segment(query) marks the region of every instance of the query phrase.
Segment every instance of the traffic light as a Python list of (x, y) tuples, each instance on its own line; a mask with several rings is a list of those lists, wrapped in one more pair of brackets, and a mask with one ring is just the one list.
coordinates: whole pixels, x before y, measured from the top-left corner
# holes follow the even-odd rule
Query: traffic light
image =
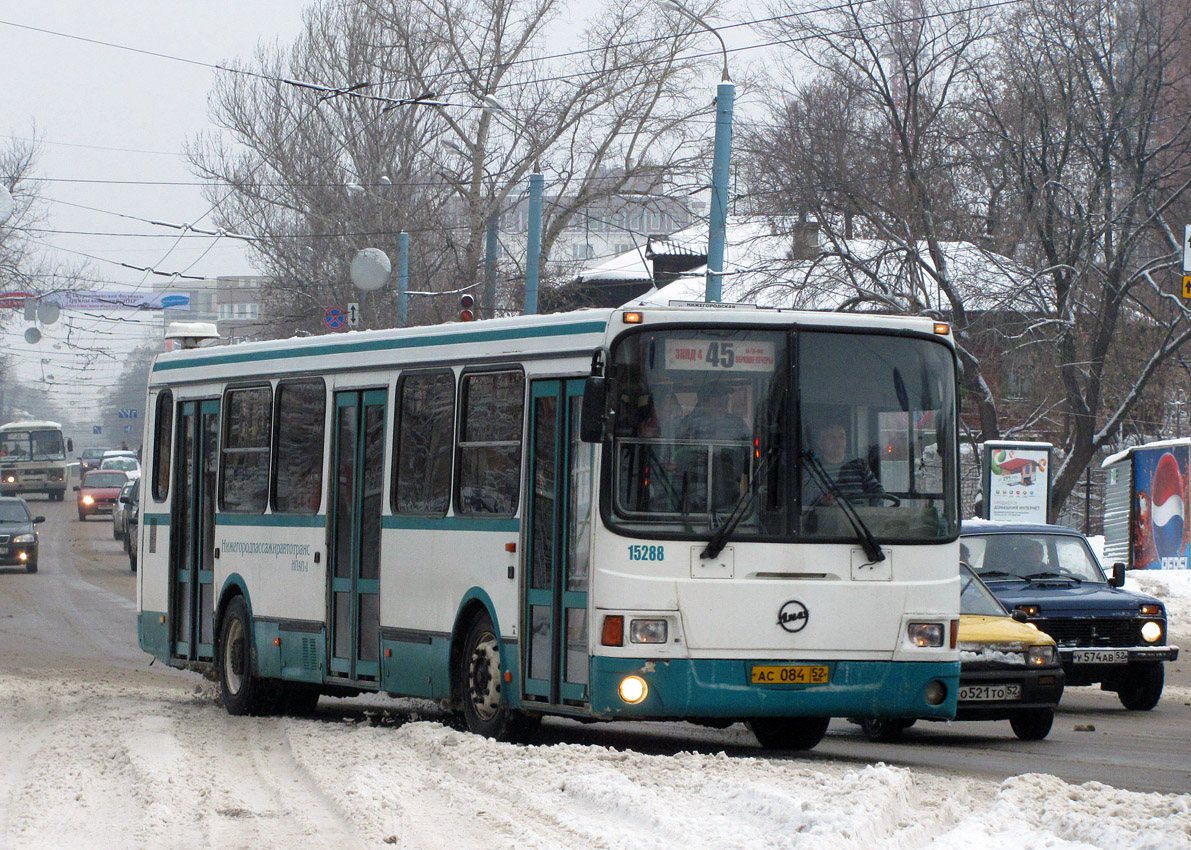
[(474, 321), (476, 317), (473, 310), (474, 299), (471, 294), (464, 293), (460, 297), (460, 307), (459, 320), (465, 322)]

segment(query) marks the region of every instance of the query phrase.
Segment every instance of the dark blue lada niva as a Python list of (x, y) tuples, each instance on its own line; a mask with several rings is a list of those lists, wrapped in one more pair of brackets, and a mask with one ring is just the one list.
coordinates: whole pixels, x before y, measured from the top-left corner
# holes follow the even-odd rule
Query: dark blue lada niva
[(1163, 662), (1176, 660), (1179, 647), (1167, 645), (1166, 607), (1154, 597), (1124, 589), (1125, 565), (1113, 564), (1111, 577), (1106, 575), (1082, 534), (1063, 526), (967, 520), (961, 526), (961, 559), (966, 561), (1008, 609), (1024, 612), (1029, 621), (1056, 641), (1068, 686), (1100, 684), (1102, 689), (1115, 692), (1127, 710), (1150, 710), (1159, 702), (1164, 682)]

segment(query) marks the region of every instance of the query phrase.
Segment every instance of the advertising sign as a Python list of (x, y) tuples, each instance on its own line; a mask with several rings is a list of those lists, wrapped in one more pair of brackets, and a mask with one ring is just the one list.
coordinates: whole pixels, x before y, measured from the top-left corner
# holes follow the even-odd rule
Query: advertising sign
[(983, 470), (985, 517), (991, 520), (1046, 523), (1048, 516), (1051, 462), (1053, 450), (1053, 444), (1011, 441), (984, 443)]
[(1173, 445), (1159, 448), (1140, 450), (1133, 452), (1133, 501), (1132, 568), (1140, 569), (1186, 570), (1191, 562), (1188, 533), (1191, 529), (1186, 521), (1189, 447), (1185, 445)]

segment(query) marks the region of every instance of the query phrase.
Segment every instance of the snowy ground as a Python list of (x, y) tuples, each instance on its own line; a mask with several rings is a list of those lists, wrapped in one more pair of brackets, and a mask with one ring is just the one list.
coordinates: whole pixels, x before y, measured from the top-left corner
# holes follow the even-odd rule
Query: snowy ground
[[(1030, 850), (1191, 850), (1191, 794), (1134, 793), (1097, 783), (1073, 785), (1049, 775), (1024, 774), (999, 782), (896, 767), (700, 752), (655, 755), (577, 744), (514, 747), (453, 730), (434, 704), (397, 700), (402, 709), (313, 718), (230, 718), (216, 705), (214, 689), (195, 677), (137, 672), (22, 671), (0, 677), (0, 846), (24, 850), (160, 848), (409, 848), (419, 850), (681, 849), (935, 850), (995, 848)], [(1191, 620), (1191, 574), (1134, 573), (1128, 584), (1160, 596), (1168, 605), (1177, 638)]]
[(1191, 849), (1191, 795), (1136, 794), (1095, 783), (1073, 786), (1051, 776), (1029, 773), (998, 783), (874, 764), (866, 766), (684, 752), (663, 756), (568, 744), (521, 747), (489, 741), (425, 719), (393, 724), (368, 719), (229, 718), (215, 706), (211, 687), (145, 678), (136, 686), (32, 674), (0, 677), (0, 746), (6, 755), (0, 778), (0, 846), (19, 848), (239, 848), (402, 847), (422, 850), (607, 848), (706, 850), (781, 848), (948, 850), (952, 848), (1122, 848), (1153, 850)]

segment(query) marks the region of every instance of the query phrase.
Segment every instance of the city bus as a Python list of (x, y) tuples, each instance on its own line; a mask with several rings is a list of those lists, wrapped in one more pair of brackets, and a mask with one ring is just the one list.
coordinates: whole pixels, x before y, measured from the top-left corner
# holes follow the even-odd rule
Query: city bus
[[(720, 727), (745, 721), (765, 748), (808, 749), (820, 742), (831, 717), (952, 717), (958, 691), (958, 498), (955, 353), (949, 326), (928, 320), (748, 307), (640, 304), (638, 309), (594, 310), (177, 350), (158, 355), (150, 371), (140, 512), (137, 594), (139, 646), (165, 663), (218, 677), (222, 704), (233, 715), (312, 711), (320, 695), (382, 694), (440, 700), (460, 714), (467, 730), (503, 740), (525, 739), (544, 715), (587, 720), (682, 720)], [(843, 428), (853, 457), (843, 464), (813, 446), (817, 430)], [(875, 479), (877, 488), (855, 490), (856, 478)], [(833, 465), (853, 470), (833, 483)]]
[(0, 426), (0, 495), (9, 496), (43, 492), (49, 500), (63, 501), (68, 479), (67, 453), (73, 451), (73, 441), (63, 436), (61, 423), (45, 420), (13, 421)]

